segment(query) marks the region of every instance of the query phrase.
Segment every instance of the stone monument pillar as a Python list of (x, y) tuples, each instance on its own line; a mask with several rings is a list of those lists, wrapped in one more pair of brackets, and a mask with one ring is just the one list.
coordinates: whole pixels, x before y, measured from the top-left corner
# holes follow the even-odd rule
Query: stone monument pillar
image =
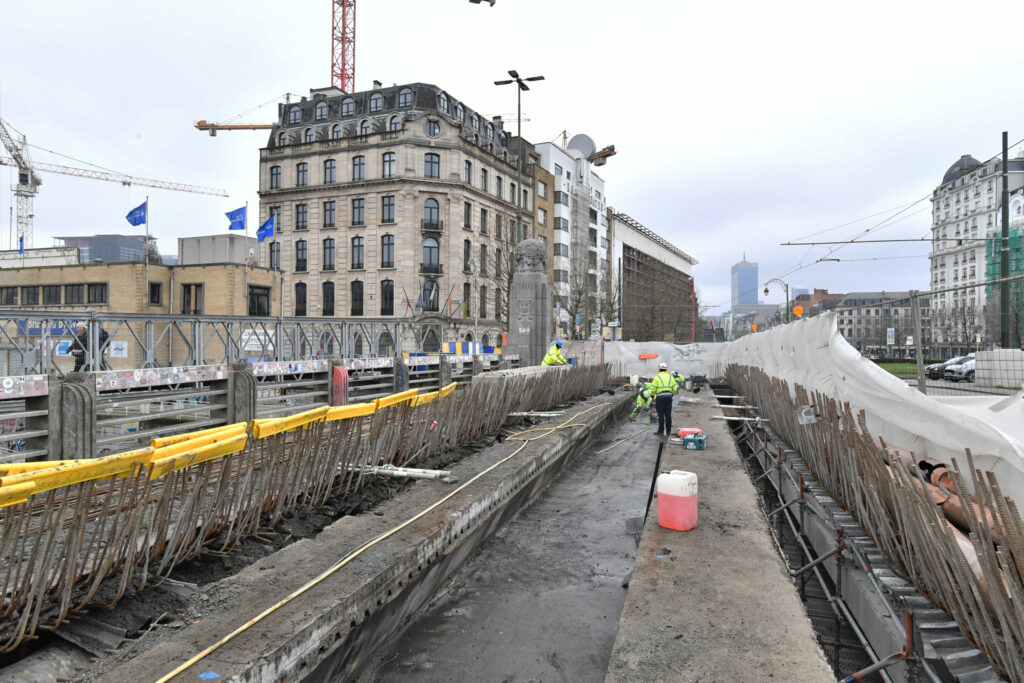
[(519, 354), (521, 366), (540, 365), (548, 346), (552, 341), (552, 293), (546, 277), (546, 246), (542, 240), (528, 239), (518, 243), (515, 250), (516, 271), (513, 276), (510, 299), (508, 339), (502, 353)]

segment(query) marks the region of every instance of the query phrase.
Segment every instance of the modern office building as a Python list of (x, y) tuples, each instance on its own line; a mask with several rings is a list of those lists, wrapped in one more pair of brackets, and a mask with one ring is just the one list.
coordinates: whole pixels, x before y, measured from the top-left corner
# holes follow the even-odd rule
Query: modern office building
[(731, 303), (732, 307), (758, 304), (759, 283), (758, 278), (758, 264), (754, 262), (747, 262), (744, 253), (742, 261), (733, 265), (731, 271)]
[(537, 193), (552, 197), (553, 213), (546, 218), (552, 221), (552, 240), (549, 253), (552, 259), (555, 303), (556, 329), (561, 336), (571, 338), (599, 336), (603, 327), (612, 321), (610, 281), (610, 233), (604, 180), (594, 172), (591, 160), (595, 152), (594, 143), (585, 135), (577, 135), (564, 147), (550, 142), (536, 145), (541, 168), (551, 176), (553, 186), (538, 184)]
[[(443, 323), (446, 339), (476, 340), (495, 345), (505, 328), (504, 265), (519, 236), (532, 238), (535, 232), (534, 178), (531, 167), (498, 116), (490, 120), (438, 86), (421, 83), (383, 87), (376, 81), (372, 90), (349, 94), (333, 88), (314, 90), (303, 101), (279, 105), (279, 118), (260, 154), (260, 223), (275, 215), (275, 234), (261, 243), (260, 262), (283, 272), (284, 315), (359, 318), (406, 318)], [(517, 203), (522, 203), (521, 230), (517, 218)]]
[(703, 332), (697, 329), (698, 310), (694, 290), (692, 268), (698, 261), (628, 215), (611, 210), (612, 276), (609, 290), (614, 296), (613, 316), (621, 322), (621, 339), (640, 341), (668, 341), (680, 343), (703, 341)]
[[(936, 292), (932, 297), (931, 333), (935, 344), (942, 347), (964, 348), (998, 341), (999, 329), (987, 312), (989, 306), (987, 289), (983, 285), (986, 275), (986, 238), (993, 236), (1000, 225), (1000, 215), (1002, 184), (1002, 162), (1000, 158), (992, 158), (983, 163), (968, 155), (964, 155), (949, 167), (932, 196), (932, 238), (930, 255), (931, 286)], [(1024, 186), (1024, 158), (1009, 159), (1009, 188), (1012, 193)], [(954, 288), (952, 292), (940, 290)]]

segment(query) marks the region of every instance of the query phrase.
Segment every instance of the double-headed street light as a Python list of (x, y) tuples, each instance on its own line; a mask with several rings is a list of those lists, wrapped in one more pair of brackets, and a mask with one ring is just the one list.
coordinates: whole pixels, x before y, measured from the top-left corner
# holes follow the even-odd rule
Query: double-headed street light
[(789, 293), (789, 288), (788, 284), (777, 278), (772, 278), (765, 283), (764, 294), (769, 296), (769, 290), (768, 285), (774, 282), (784, 287), (786, 303), (786, 323), (791, 322), (791, 317)]
[(521, 241), (523, 237), (521, 213), (522, 205), (522, 190), (521, 171), (522, 165), (521, 102), (521, 92), (529, 89), (527, 82), (544, 80), (544, 76), (521, 78), (516, 70), (509, 70), (508, 74), (513, 78), (504, 80), (494, 81), (495, 85), (506, 85), (514, 83), (518, 84), (517, 93), (517, 127), (518, 147), (516, 163), (517, 167), (517, 195), (516, 199), (517, 211), (517, 223), (516, 242)]

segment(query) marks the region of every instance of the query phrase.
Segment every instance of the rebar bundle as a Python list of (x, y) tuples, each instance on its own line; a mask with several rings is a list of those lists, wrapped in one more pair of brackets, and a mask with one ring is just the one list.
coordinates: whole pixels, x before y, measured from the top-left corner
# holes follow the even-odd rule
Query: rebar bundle
[(363, 404), (317, 409), (289, 417), (257, 420), (154, 441), (149, 448), (92, 460), (4, 465), (0, 469), (0, 580), (4, 596), (0, 609), (0, 651), (11, 651), (42, 628), (54, 629), (73, 612), (94, 604), (113, 605), (122, 595), (164, 581), (178, 564), (205, 552), (228, 553), (241, 541), (277, 524), (288, 511), (320, 507), (333, 495), (353, 495), (371, 479), (364, 466), (410, 466), (499, 430), (509, 412), (547, 409), (598, 391), (607, 381), (607, 366), (494, 372), (457, 391), (454, 384), (426, 395), (413, 390)]
[[(821, 393), (808, 393), (801, 385), (792, 386), (753, 367), (730, 365), (725, 372), (728, 384), (755, 404), (761, 416), (768, 419), (773, 430), (796, 450), (832, 496), (853, 515), (905, 577), (954, 617), (966, 637), (985, 654), (996, 671), (1012, 680), (1024, 680), (1024, 524), (1014, 501), (1002, 494), (995, 474), (976, 469), (970, 449), (964, 452), (963, 467), (955, 457), (950, 465), (951, 486), (936, 486), (927, 481), (912, 456), (902, 461), (891, 447), (869, 434), (863, 412), (855, 415), (850, 406)], [(952, 496), (963, 500), (954, 524), (941, 506)], [(810, 412), (816, 419), (805, 419)]]

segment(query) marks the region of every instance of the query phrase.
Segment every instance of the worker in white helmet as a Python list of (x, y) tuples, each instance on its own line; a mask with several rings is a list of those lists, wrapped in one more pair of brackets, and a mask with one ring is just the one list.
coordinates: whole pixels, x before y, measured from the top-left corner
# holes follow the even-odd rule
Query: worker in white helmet
[(671, 433), (672, 425), (672, 399), (678, 393), (679, 387), (672, 373), (668, 371), (666, 363), (660, 363), (659, 371), (650, 382), (651, 390), (655, 397), (655, 405), (657, 412), (659, 424), (656, 434), (660, 436), (667, 436)]

